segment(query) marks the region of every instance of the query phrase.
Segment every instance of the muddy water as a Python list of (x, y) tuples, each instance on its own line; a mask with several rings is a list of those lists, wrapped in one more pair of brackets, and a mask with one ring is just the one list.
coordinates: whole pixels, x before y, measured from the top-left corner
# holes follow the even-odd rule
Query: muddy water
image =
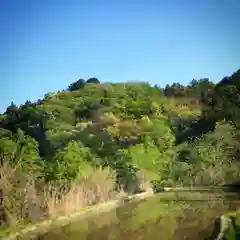
[(224, 213), (234, 210), (240, 207), (240, 202), (232, 196), (224, 198), (216, 194), (192, 193), (184, 193), (170, 194), (165, 193), (150, 198), (150, 199), (125, 205), (110, 212), (76, 222), (62, 228), (54, 229), (50, 232), (38, 238), (38, 240), (100, 240), (147, 240), (151, 239), (176, 240), (192, 239), (197, 240), (210, 240), (214, 229), (214, 223), (217, 217)]

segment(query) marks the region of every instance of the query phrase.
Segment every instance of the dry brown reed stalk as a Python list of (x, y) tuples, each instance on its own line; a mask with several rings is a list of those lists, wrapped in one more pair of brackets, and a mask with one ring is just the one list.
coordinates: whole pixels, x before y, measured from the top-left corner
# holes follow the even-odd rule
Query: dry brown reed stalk
[[(13, 227), (30, 222), (40, 220), (46, 218), (50, 218), (71, 213), (79, 210), (88, 206), (115, 198), (117, 194), (115, 191), (115, 177), (109, 169), (96, 169), (89, 174), (85, 179), (71, 183), (61, 182), (55, 182), (45, 185), (40, 182), (36, 182), (33, 175), (29, 177), (27, 173), (23, 172), (20, 165), (13, 167), (5, 161), (5, 163), (0, 168), (0, 191), (3, 199), (1, 207), (0, 216), (6, 227)], [(147, 176), (142, 176), (140, 180), (143, 189), (147, 191), (148, 185)]]
[(152, 189), (152, 187), (151, 180), (153, 179), (150, 173), (147, 172), (143, 170), (141, 170), (137, 172), (137, 176), (138, 180), (139, 188), (141, 191), (147, 191), (151, 189)]
[(65, 187), (49, 185), (45, 187), (44, 196), (45, 202), (47, 206), (48, 210), (49, 217), (55, 217), (61, 215), (68, 214), (75, 211), (79, 211), (82, 208), (104, 201), (111, 199), (116, 195), (113, 190), (115, 185), (114, 179), (108, 170), (97, 169), (99, 170), (94, 171), (90, 177), (79, 183), (72, 183), (70, 189), (66, 189)]
[(18, 165), (13, 168), (6, 160), (0, 167), (0, 186), (2, 201), (1, 211), (2, 225), (9, 226), (14, 226), (18, 225), (23, 222), (23, 213), (22, 208), (24, 204), (24, 194), (26, 191), (25, 186), (28, 180), (21, 172)]
[(15, 227), (24, 223), (43, 219), (44, 218), (50, 218), (80, 210), (82, 208), (104, 201), (106, 201), (113, 198), (116, 194), (113, 189), (115, 188), (114, 176), (111, 175), (109, 170), (104, 170), (100, 169), (96, 170), (87, 178), (79, 182), (69, 184), (61, 183), (51, 183), (42, 188), (36, 185), (35, 181), (22, 171), (20, 167), (11, 168), (10, 164), (5, 163), (0, 169), (0, 193), (2, 198), (2, 202), (0, 212), (0, 217), (2, 221), (1, 226), (10, 227)]

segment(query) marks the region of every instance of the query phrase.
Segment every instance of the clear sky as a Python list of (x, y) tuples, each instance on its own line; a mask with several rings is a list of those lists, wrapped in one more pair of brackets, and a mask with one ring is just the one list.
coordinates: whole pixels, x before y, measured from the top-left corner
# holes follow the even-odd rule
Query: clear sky
[(42, 97), (45, 93), (64, 89), (72, 82), (80, 78), (97, 77), (101, 81), (110, 81), (115, 82), (133, 80), (142, 80), (162, 86), (175, 81), (185, 84), (194, 78), (209, 77), (210, 80), (217, 81), (240, 68), (240, 0), (234, 0), (126, 0), (36, 0), (0, 0), (0, 94), (1, 98), (0, 107), (0, 113), (13, 101), (18, 105), (28, 100), (35, 100)]

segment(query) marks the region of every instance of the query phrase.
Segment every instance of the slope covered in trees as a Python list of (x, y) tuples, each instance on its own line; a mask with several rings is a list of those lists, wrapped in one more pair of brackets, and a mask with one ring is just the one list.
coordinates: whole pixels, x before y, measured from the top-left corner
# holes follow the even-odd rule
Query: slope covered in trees
[[(146, 83), (135, 82), (112, 84), (101, 84), (95, 77), (85, 81), (81, 79), (71, 84), (68, 89), (57, 93), (49, 93), (42, 99), (34, 103), (28, 101), (19, 107), (12, 103), (0, 117), (0, 142), (1, 168), (6, 173), (7, 169), (18, 169), (14, 179), (30, 179), (36, 183), (38, 187), (51, 183), (69, 182), (68, 184), (85, 181), (94, 172), (106, 169), (113, 175), (117, 190), (123, 189), (127, 192), (139, 191), (141, 181), (157, 183), (163, 186), (186, 185), (207, 185), (231, 183), (240, 179), (239, 140), (239, 116), (240, 71), (236, 71), (232, 76), (225, 78), (216, 85), (207, 79), (194, 80), (187, 86), (175, 83), (162, 89), (157, 86), (153, 87)], [(15, 182), (9, 180), (14, 187), (19, 188), (20, 181)], [(2, 179), (1, 188), (7, 190), (2, 185), (6, 183)]]

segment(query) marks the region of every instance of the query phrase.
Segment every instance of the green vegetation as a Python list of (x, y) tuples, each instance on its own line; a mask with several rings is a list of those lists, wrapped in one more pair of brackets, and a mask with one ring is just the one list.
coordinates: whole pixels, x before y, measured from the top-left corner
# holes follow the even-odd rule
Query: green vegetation
[(47, 93), (43, 99), (33, 103), (29, 101), (18, 107), (13, 102), (0, 117), (0, 146), (1, 162), (0, 195), (3, 200), (1, 204), (1, 216), (2, 224), (13, 226), (20, 223), (58, 214), (64, 211), (72, 211), (76, 208), (93, 204), (113, 197), (116, 192), (123, 190), (128, 193), (133, 193), (144, 189), (149, 184), (164, 186), (230, 184), (240, 179), (239, 143), (240, 93), (240, 70), (231, 76), (224, 79), (215, 85), (207, 79), (194, 80), (187, 86), (183, 86), (177, 83), (162, 89), (157, 86), (153, 87), (146, 83), (133, 82), (114, 84), (101, 84), (97, 78), (92, 78), (86, 81), (82, 79), (71, 84), (68, 89), (57, 93)]
[(228, 240), (235, 240), (239, 239), (240, 233), (240, 212), (238, 211), (236, 212), (231, 212), (223, 215), (228, 221), (228, 225), (225, 231), (224, 232), (224, 237)]

